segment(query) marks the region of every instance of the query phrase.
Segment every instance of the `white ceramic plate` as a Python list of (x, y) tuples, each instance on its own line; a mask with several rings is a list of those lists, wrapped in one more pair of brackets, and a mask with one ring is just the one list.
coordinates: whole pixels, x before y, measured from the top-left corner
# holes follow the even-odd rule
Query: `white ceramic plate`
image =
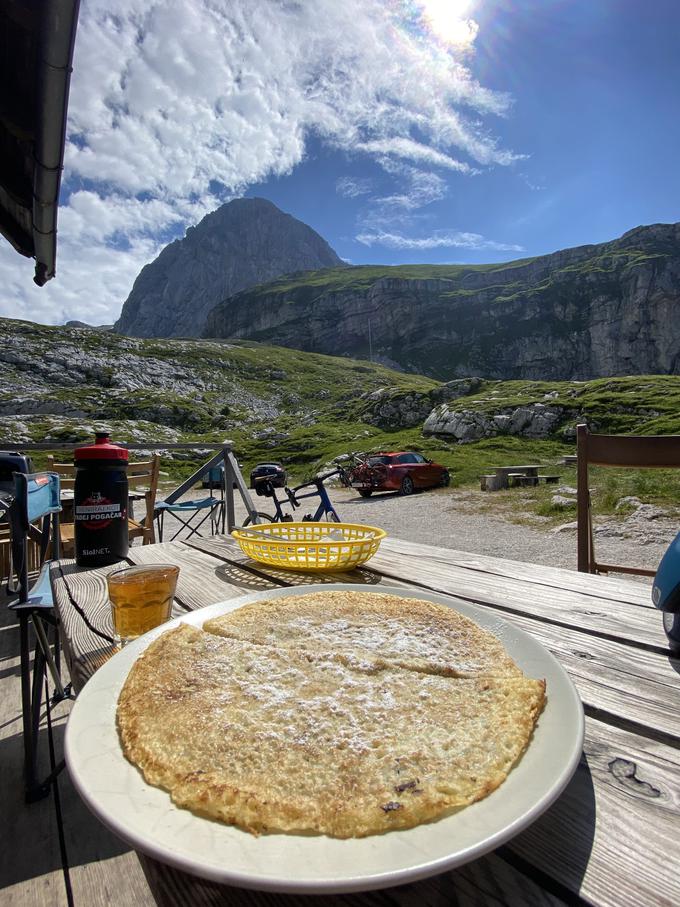
[(547, 702), (527, 751), (500, 788), (484, 799), (450, 816), (415, 828), (350, 840), (278, 834), (255, 837), (236, 828), (198, 817), (174, 806), (166, 792), (148, 785), (122, 754), (116, 727), (116, 709), (119, 692), (135, 659), (157, 635), (181, 622), (200, 626), (206, 620), (256, 600), (320, 590), (347, 590), (344, 584), (317, 584), (250, 594), (205, 608), (159, 627), (129, 645), (96, 672), (75, 701), (68, 724), (65, 745), (67, 766), (79, 794), (102, 822), (134, 848), (174, 867), (219, 882), (242, 887), (283, 892), (316, 894), (365, 890), (400, 884), (447, 870), (483, 855), (526, 828), (558, 797), (576, 769), (582, 749), (584, 726), (582, 705), (574, 686), (555, 658), (529, 635), (498, 618), (494, 613), (454, 598), (402, 588), (351, 585), (352, 591), (379, 591), (448, 604), (495, 634), (528, 676), (547, 680)]

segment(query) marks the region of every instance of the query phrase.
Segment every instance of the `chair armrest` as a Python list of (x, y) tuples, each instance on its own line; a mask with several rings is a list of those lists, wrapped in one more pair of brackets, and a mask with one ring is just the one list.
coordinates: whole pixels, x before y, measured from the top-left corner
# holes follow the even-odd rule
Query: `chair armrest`
[(13, 610), (42, 608), (49, 610), (53, 609), (54, 603), (50, 578), (50, 571), (51, 561), (45, 561), (35, 582), (30, 589), (28, 593), (27, 601), (23, 603), (18, 602), (12, 602), (8, 607)]

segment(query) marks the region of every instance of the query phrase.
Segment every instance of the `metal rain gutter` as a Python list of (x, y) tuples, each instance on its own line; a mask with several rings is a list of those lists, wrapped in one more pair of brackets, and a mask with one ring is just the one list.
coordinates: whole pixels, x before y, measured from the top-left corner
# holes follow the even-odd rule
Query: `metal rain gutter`
[(34, 151), (33, 204), (32, 225), (36, 263), (34, 281), (39, 287), (55, 276), (56, 266), (57, 214), (64, 152), (70, 79), (80, 0), (47, 0), (42, 16), (37, 78), (37, 127)]

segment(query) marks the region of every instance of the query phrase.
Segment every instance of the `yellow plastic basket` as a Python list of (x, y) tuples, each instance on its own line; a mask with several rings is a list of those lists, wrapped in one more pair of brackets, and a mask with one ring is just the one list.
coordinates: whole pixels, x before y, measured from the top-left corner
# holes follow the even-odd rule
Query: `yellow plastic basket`
[(386, 532), (379, 528), (356, 524), (328, 522), (287, 522), (283, 523), (267, 523), (235, 530), (231, 533), (245, 554), (257, 561), (276, 567), (299, 571), (345, 571), (363, 563), (375, 554)]

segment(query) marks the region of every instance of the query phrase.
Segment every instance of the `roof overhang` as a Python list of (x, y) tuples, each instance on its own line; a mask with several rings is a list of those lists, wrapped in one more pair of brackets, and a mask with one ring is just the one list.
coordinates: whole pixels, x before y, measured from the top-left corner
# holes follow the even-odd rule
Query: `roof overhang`
[(0, 0), (0, 232), (21, 254), (36, 259), (34, 282), (41, 286), (55, 275), (58, 203), (64, 152), (69, 86), (79, 7), (79, 0)]

